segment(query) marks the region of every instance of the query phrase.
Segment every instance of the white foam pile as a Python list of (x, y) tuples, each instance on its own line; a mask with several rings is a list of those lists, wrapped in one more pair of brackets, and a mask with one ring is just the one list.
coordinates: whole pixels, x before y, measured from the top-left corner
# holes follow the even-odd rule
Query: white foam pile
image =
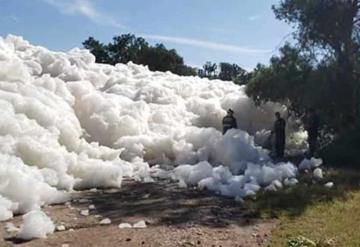
[(322, 159), (310, 158), (312, 159), (305, 159), (299, 164), (298, 169), (301, 170), (311, 170), (317, 168), (322, 165)]
[(18, 235), (16, 236), (20, 238), (26, 240), (34, 238), (46, 238), (47, 234), (49, 234), (53, 233), (55, 229), (55, 225), (54, 224), (48, 216), (43, 212), (38, 210), (35, 210), (28, 213), (23, 216), (24, 222), (21, 226)]
[(13, 217), (13, 211), (17, 210), (18, 206), (18, 204), (11, 201), (5, 198), (0, 195), (0, 221), (4, 221), (9, 219)]
[[(118, 64), (114, 66), (95, 63), (95, 57), (85, 50), (75, 49), (66, 53), (49, 51), (45, 48), (32, 45), (20, 37), (10, 36), (0, 40), (0, 220), (10, 219), (13, 213), (24, 213), (40, 209), (42, 205), (61, 202), (68, 200), (67, 192), (76, 189), (103, 187), (120, 187), (123, 175), (146, 181), (151, 181), (149, 163), (172, 167), (183, 164), (173, 172), (186, 184), (195, 184), (216, 190), (225, 195), (245, 195), (256, 192), (260, 187), (269, 185), (276, 180), (282, 182), (295, 176), (297, 170), (290, 164), (271, 164), (267, 152), (255, 145), (252, 134), (259, 140), (265, 140), (272, 125), (274, 111), (286, 111), (283, 106), (270, 103), (258, 108), (244, 93), (244, 88), (230, 82), (202, 79), (195, 77), (181, 77), (170, 73), (152, 72), (143, 66)], [(221, 121), (228, 108), (234, 109), (240, 130), (231, 131), (223, 137), (221, 133)], [(302, 143), (302, 135), (293, 134), (289, 146)]]
[(257, 191), (263, 187), (267, 190), (271, 190), (275, 191), (279, 189), (283, 188), (283, 184), (287, 186), (292, 186), (298, 183), (296, 178), (297, 170), (293, 164), (289, 163), (280, 163), (275, 165), (271, 163), (259, 164), (248, 163), (245, 173), (240, 175), (233, 175), (228, 168), (223, 166), (212, 167), (208, 162), (204, 161), (194, 166), (186, 165), (182, 165), (176, 168), (173, 177), (179, 181), (180, 186), (195, 185), (202, 189), (206, 189), (214, 191), (222, 195), (236, 198), (240, 198), (255, 195)]
[(146, 228), (147, 226), (145, 221), (143, 220), (140, 221), (132, 225), (128, 223), (120, 223), (118, 226), (118, 228), (122, 229), (129, 228), (135, 228), (139, 229)]
[(111, 219), (107, 218), (103, 219), (98, 223), (101, 225), (107, 225), (111, 224)]
[(89, 216), (89, 210), (81, 210), (80, 213), (81, 215), (85, 216)]

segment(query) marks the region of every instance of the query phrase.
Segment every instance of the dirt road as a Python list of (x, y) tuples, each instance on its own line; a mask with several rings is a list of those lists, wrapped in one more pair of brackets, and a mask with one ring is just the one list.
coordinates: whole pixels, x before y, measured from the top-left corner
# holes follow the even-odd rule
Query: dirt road
[[(205, 191), (201, 191), (191, 188), (180, 188), (175, 184), (168, 181), (159, 181), (147, 184), (126, 180), (120, 190), (109, 190), (85, 191), (74, 193), (71, 204), (50, 206), (43, 209), (56, 224), (65, 226), (65, 231), (57, 231), (46, 239), (38, 239), (25, 242), (15, 238), (15, 233), (9, 233), (5, 231), (5, 223), (1, 223), (0, 235), (1, 234), (0, 246), (80, 246), (162, 246), (166, 247), (179, 246), (241, 246), (245, 247), (258, 246), (268, 246), (271, 231), (276, 225), (276, 221), (270, 221), (258, 220), (246, 209), (240, 204), (229, 198), (219, 197)], [(146, 222), (147, 227), (143, 229), (121, 229), (117, 226), (122, 223), (134, 224), (142, 220)], [(80, 214), (81, 210), (89, 209), (89, 205), (94, 205), (95, 209), (90, 209), (90, 216), (84, 216)], [(105, 218), (111, 218), (111, 225), (100, 225), (99, 222)], [(21, 215), (11, 220), (17, 227), (21, 224)]]

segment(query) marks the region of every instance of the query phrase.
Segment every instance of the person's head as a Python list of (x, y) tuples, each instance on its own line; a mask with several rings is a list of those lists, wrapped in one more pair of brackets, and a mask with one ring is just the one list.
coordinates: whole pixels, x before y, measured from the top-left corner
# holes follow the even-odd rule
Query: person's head
[(280, 112), (275, 112), (275, 115), (276, 119), (280, 119), (281, 115), (280, 116)]
[(234, 113), (232, 109), (228, 109), (227, 112), (228, 115), (232, 116)]

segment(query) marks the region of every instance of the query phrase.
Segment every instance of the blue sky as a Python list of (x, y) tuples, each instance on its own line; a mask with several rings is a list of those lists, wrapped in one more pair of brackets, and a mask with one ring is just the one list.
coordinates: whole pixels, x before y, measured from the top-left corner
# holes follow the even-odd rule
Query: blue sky
[(251, 69), (259, 62), (267, 63), (270, 57), (275, 54), (279, 45), (283, 44), (284, 38), (291, 32), (291, 28), (286, 24), (275, 19), (271, 6), (279, 0), (148, 0), (0, 0), (0, 35), (14, 34), (22, 36), (34, 44), (41, 45), (53, 50), (60, 50), (65, 51), (75, 47), (81, 47), (81, 42), (91, 36), (107, 44), (113, 36), (125, 33), (132, 33), (146, 38), (151, 44), (161, 42), (169, 48), (175, 48), (184, 58), (187, 64), (201, 66), (205, 61), (238, 63), (242, 68)]

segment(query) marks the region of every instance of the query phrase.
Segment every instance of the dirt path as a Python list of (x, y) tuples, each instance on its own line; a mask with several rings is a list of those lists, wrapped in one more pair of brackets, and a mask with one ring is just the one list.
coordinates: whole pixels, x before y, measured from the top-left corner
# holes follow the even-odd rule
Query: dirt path
[[(109, 190), (85, 191), (73, 194), (73, 200), (70, 205), (59, 205), (47, 207), (44, 210), (57, 225), (62, 225), (66, 226), (66, 231), (57, 231), (46, 239), (40, 239), (24, 242), (14, 238), (14, 234), (8, 233), (4, 230), (5, 223), (1, 224), (0, 234), (1, 234), (0, 246), (120, 246), (162, 246), (166, 247), (179, 246), (240, 246), (247, 247), (268, 245), (271, 231), (276, 225), (276, 221), (261, 221), (256, 219), (243, 207), (232, 199), (221, 197), (208, 193), (189, 188), (183, 189), (168, 181), (162, 181), (144, 184), (128, 180), (124, 182), (121, 190)], [(121, 229), (117, 226), (122, 223), (133, 224), (143, 219), (148, 226), (144, 229)], [(90, 211), (90, 216), (80, 215), (80, 210), (88, 209), (89, 205), (94, 205), (95, 209)], [(111, 225), (100, 225), (99, 221), (104, 218), (111, 218)], [(18, 226), (21, 222), (21, 217), (15, 217), (11, 222)]]

